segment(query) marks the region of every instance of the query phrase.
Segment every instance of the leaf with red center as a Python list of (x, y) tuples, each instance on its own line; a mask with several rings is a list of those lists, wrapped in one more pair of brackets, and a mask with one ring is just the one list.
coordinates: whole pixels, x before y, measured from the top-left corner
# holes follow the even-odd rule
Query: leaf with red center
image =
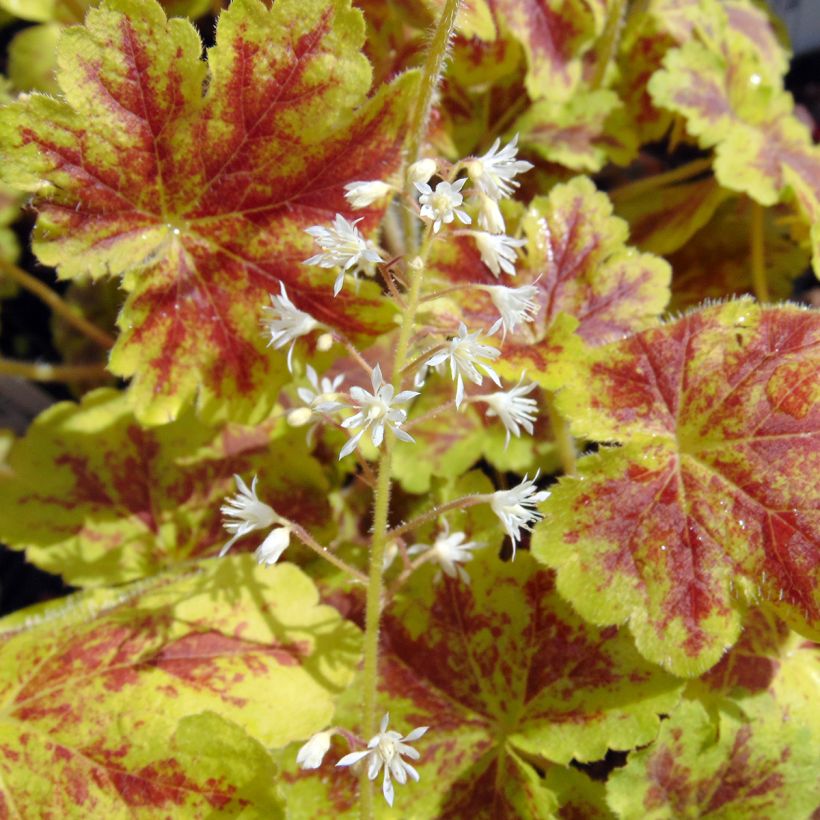
[[(654, 323), (669, 299), (670, 268), (664, 260), (627, 247), (628, 225), (621, 219), (612, 215), (612, 206), (607, 196), (597, 190), (588, 178), (578, 177), (565, 184), (556, 185), (548, 196), (535, 197), (521, 222), (527, 243), (525, 260), (519, 260), (515, 280), (505, 276), (498, 282), (481, 260), (474, 239), (465, 237), (436, 249), (433, 264), (437, 271), (453, 284), (502, 285), (515, 288), (532, 282), (537, 289), (533, 300), (539, 305), (534, 322), (520, 325), (502, 346), (503, 357), (499, 361), (499, 373), (515, 380), (523, 370), (547, 389), (555, 389), (563, 384), (560, 362), (571, 342), (572, 325), (577, 325), (577, 333), (588, 343), (597, 344), (632, 331), (640, 330)], [(489, 326), (499, 315), (487, 291), (475, 288), (459, 292), (459, 304), (470, 327)], [(562, 312), (575, 320), (562, 319), (556, 322)]]
[(323, 728), (332, 716), (335, 697), (349, 684), (358, 659), (359, 633), (333, 610), (320, 604), (314, 583), (292, 564), (263, 570), (248, 555), (196, 564), (183, 575), (169, 575), (123, 588), (91, 591), (17, 613), (0, 622), (0, 804), (10, 816), (74, 816), (83, 809), (90, 816), (172, 815), (189, 817), (234, 816), (250, 808), (276, 810), (270, 761), (266, 751)]
[[(600, 630), (581, 620), (555, 593), (552, 573), (539, 568), (528, 553), (520, 551), (514, 562), (500, 563), (493, 551), (483, 549), (466, 566), (472, 582), (468, 585), (445, 577), (435, 584), (432, 567), (418, 571), (404, 592), (385, 612), (382, 635), (380, 711), (390, 711), (391, 727), (405, 735), (417, 726), (429, 725), (429, 732), (418, 742), (420, 783), (396, 788), (396, 807), (410, 806), (418, 817), (547, 817), (558, 801), (525, 760), (538, 759), (546, 770), (577, 760), (601, 759), (608, 748), (631, 748), (651, 741), (658, 731), (660, 714), (672, 709), (679, 696), (680, 683), (638, 656), (628, 636), (612, 628)], [(287, 751), (280, 763), (286, 771), (282, 791), (291, 806), (303, 806), (302, 800), (316, 800), (304, 816), (340, 815), (355, 806), (357, 783), (348, 771), (333, 768), (344, 747), (339, 743), (318, 773), (297, 773)], [(334, 722), (349, 728), (355, 727), (360, 719), (361, 699), (357, 690), (341, 700)], [(331, 795), (323, 805), (317, 795)]]
[[(616, 93), (606, 89), (597, 89), (575, 95), (567, 101), (538, 100), (516, 122), (513, 130), (520, 133), (522, 144), (536, 151), (546, 160), (560, 164), (577, 171), (599, 171), (608, 160), (616, 155), (626, 162), (631, 158), (634, 146), (623, 145), (605, 130), (608, 119), (620, 106)], [(621, 142), (629, 139), (629, 132), (620, 133)]]
[[(366, 101), (371, 69), (359, 50), (365, 30), (360, 13), (345, 0), (281, 0), (269, 10), (258, 0), (237, 0), (220, 17), (208, 63), (200, 61), (201, 42), (189, 21), (167, 20), (155, 0), (111, 0), (88, 14), (86, 26), (69, 28), (61, 38), (59, 80), (65, 99), (34, 94), (5, 109), (1, 123), (6, 145), (5, 170), (12, 182), (35, 193), (40, 214), (33, 247), (41, 260), (57, 267), (61, 277), (119, 275), (129, 296), (119, 318), (121, 333), (110, 362), (116, 374), (133, 378), (131, 391), (142, 420), (166, 422), (194, 398), (223, 400), (247, 413), (273, 401), (275, 383), (284, 371), (283, 359), (267, 349), (259, 327), (261, 309), (284, 281), (296, 306), (353, 337), (377, 333), (391, 326), (392, 308), (374, 285), (347, 289), (334, 301), (332, 294), (333, 273), (302, 264), (316, 249), (304, 228), (331, 222), (337, 212), (352, 216), (343, 194), (345, 182), (387, 178), (399, 165), (406, 109), (415, 86), (415, 76), (408, 74)], [(374, 207), (358, 212), (365, 232), (373, 230), (382, 211)]]
[[(110, 389), (88, 393), (80, 406), (66, 402), (51, 407), (34, 422), (25, 438), (16, 442), (7, 460), (13, 475), (3, 481), (0, 496), (0, 536), (9, 546), (26, 550), (30, 561), (78, 586), (134, 580), (193, 557), (216, 554), (229, 535), (222, 527), (221, 503), (237, 489), (232, 474), (241, 474), (248, 483), (258, 473), (260, 500), (323, 537), (332, 535), (327, 482), (318, 463), (306, 451), (302, 431), (272, 437), (270, 430), (225, 427), (213, 430), (187, 413), (171, 424), (149, 429), (140, 427), (130, 410), (127, 397)], [(259, 530), (238, 544), (259, 545), (267, 533)]]
[(579, 460), (579, 477), (561, 479), (542, 509), (546, 516), (533, 537), (533, 553), (558, 571), (558, 589), (590, 621), (601, 624), (629, 623), (641, 653), (678, 674), (692, 677), (711, 667), (738, 637), (742, 614), (749, 601), (772, 600), (799, 626), (820, 623), (820, 517), (815, 476), (820, 468), (820, 380), (820, 322), (817, 315), (792, 305), (762, 309), (750, 301), (743, 300), (708, 308), (610, 345), (590, 350), (575, 380), (558, 396), (558, 405), (579, 436), (623, 444)]
[(602, 33), (609, 3), (605, 0), (500, 0), (489, 0), (501, 26), (508, 28), (522, 43), (528, 60), (527, 91), (532, 99), (568, 100), (582, 85), (585, 56), (590, 54), (596, 40)]
[(673, 816), (739, 820), (743, 818), (782, 817), (809, 818), (820, 802), (817, 773), (820, 762), (817, 720), (811, 727), (802, 720), (809, 714), (797, 715), (766, 693), (743, 705), (749, 717), (741, 717), (729, 710), (720, 712), (717, 727), (698, 701), (684, 701), (663, 725), (658, 740), (646, 749), (632, 753), (626, 766), (611, 775), (607, 785), (608, 801), (619, 817), (657, 819)]
[(724, 18), (716, 29), (669, 52), (664, 59), (664, 68), (650, 79), (649, 88), (655, 103), (683, 116), (689, 133), (697, 138), (702, 148), (716, 148), (715, 174), (722, 187), (747, 194), (761, 204), (769, 206), (788, 199), (797, 188), (808, 188), (815, 202), (820, 200), (820, 150), (813, 143), (809, 129), (794, 116), (794, 104), (790, 95), (783, 91), (782, 78), (787, 62), (763, 11), (738, 3), (729, 3), (723, 11)]

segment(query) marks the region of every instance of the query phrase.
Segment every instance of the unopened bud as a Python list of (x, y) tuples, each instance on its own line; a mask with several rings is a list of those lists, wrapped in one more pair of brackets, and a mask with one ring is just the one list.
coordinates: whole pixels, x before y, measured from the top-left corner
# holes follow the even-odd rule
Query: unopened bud
[(417, 256), (412, 259), (408, 261), (408, 267), (415, 271), (419, 271), (423, 269), (424, 265), (424, 260), (419, 256)]
[(427, 183), (432, 176), (437, 172), (437, 165), (435, 160), (428, 158), (417, 161), (410, 165), (407, 171), (407, 176), (408, 180), (411, 184), (418, 183)]
[(364, 208), (383, 198), (392, 191), (392, 186), (380, 180), (375, 180), (371, 181), (367, 181), (348, 183), (345, 187), (346, 192), (345, 197), (354, 209)]
[(296, 427), (303, 426), (311, 420), (313, 414), (311, 409), (307, 407), (302, 407), (291, 410), (287, 415), (287, 420), (290, 425)]
[(317, 350), (321, 352), (326, 352), (332, 347), (333, 343), (333, 337), (331, 333), (322, 333), (318, 338), (316, 344)]
[(479, 195), (479, 206), (478, 223), (481, 228), (492, 234), (503, 234), (506, 230), (505, 222), (497, 202), (482, 192)]

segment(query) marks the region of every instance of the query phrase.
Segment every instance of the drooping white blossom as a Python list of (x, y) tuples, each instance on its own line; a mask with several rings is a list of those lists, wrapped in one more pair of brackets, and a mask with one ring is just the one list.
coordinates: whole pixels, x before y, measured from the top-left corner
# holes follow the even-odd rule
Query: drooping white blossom
[(315, 734), (309, 738), (307, 742), (300, 748), (297, 754), (296, 761), (300, 768), (304, 770), (309, 770), (316, 769), (320, 767), (325, 756), (330, 747), (332, 737), (335, 733), (335, 729), (330, 729)]
[(362, 436), (369, 430), (372, 443), (378, 448), (383, 440), (385, 427), (390, 428), (399, 440), (410, 442), (414, 442), (413, 438), (399, 426), (407, 419), (407, 411), (394, 406), (405, 403), (420, 394), (416, 391), (403, 391), (395, 395), (393, 385), (384, 383), (379, 364), (375, 366), (371, 375), (372, 394), (359, 386), (351, 387), (350, 397), (357, 412), (342, 422), (342, 428), (359, 430), (342, 448), (339, 459), (353, 452)]
[(350, 204), (355, 209), (365, 208), (378, 201), (383, 199), (393, 190), (393, 186), (388, 183), (378, 180), (360, 181), (349, 183), (345, 185), (345, 197)]
[(479, 330), (469, 334), (463, 321), (459, 326), (458, 334), (452, 338), (443, 350), (435, 354), (424, 363), (428, 367), (435, 367), (444, 362), (449, 362), (452, 379), (457, 381), (455, 402), (456, 408), (460, 408), (464, 395), (464, 378), (475, 384), (480, 385), (484, 382), (479, 367), (500, 387), (501, 381), (489, 362), (493, 361), (500, 355), (500, 351), (493, 347), (482, 343), (479, 339)]
[(390, 714), (385, 714), (381, 722), (379, 733), (370, 739), (367, 750), (350, 753), (337, 762), (336, 766), (350, 766), (362, 760), (367, 759), (367, 772), (369, 780), (375, 780), (383, 766), (384, 769), (383, 786), (382, 790), (386, 802), (392, 807), (394, 799), (394, 789), (391, 777), (404, 786), (409, 776), (414, 782), (419, 782), (419, 775), (415, 768), (403, 759), (404, 756), (417, 761), (420, 757), (420, 752), (407, 744), (419, 739), (427, 732), (429, 727), (419, 727), (403, 738), (399, 732), (387, 729)]
[(435, 234), (440, 230), (442, 223), (449, 224), (457, 217), (463, 224), (469, 224), (471, 220), (470, 216), (459, 207), (463, 201), (461, 191), (467, 179), (463, 177), (452, 184), (444, 181), (438, 183), (434, 192), (428, 183), (416, 182), (415, 186), (420, 193), (419, 202), (421, 206), (420, 213), (421, 218), (433, 221), (433, 230)]
[(256, 550), (255, 555), (256, 560), (259, 565), (269, 567), (276, 564), (288, 546), (290, 541), (291, 529), (285, 525), (280, 527), (275, 527)]
[(516, 288), (511, 288), (503, 286), (489, 286), (484, 289), (489, 293), (494, 304), (501, 315), (488, 332), (492, 335), (501, 327), (503, 338), (506, 337), (507, 332), (512, 332), (518, 324), (534, 321), (539, 305), (534, 299), (537, 289), (534, 283)]
[(473, 559), (472, 550), (486, 546), (481, 542), (464, 541), (467, 537), (464, 532), (450, 532), (448, 523), (445, 518), (443, 525), (443, 531), (438, 534), (432, 546), (425, 544), (415, 544), (408, 549), (408, 555), (415, 555), (428, 551), (432, 551), (431, 560), (438, 564), (441, 572), (452, 578), (459, 578), (465, 583), (470, 583), (470, 578), (466, 571), (461, 565)]
[(487, 196), (482, 190), (477, 191), (478, 209), (479, 207), (477, 221), (480, 228), (493, 234), (504, 234), (506, 230), (505, 222), (497, 201), (491, 197)]
[(305, 260), (304, 264), (328, 268), (340, 267), (340, 271), (334, 284), (334, 296), (339, 294), (343, 284), (345, 272), (360, 266), (364, 262), (376, 263), (381, 261), (380, 253), (373, 243), (365, 239), (356, 226), (362, 218), (349, 222), (342, 214), (337, 214), (331, 226), (313, 226), (306, 229), (322, 249), (322, 253), (316, 254)]
[(268, 346), (272, 345), (275, 349), (279, 349), (290, 343), (287, 358), (288, 369), (292, 372), (292, 357), (294, 345), (297, 339), (310, 333), (321, 324), (309, 314), (295, 307), (288, 296), (284, 283), (280, 281), (280, 295), (270, 294), (271, 305), (263, 307), (263, 317), (261, 323), (269, 339)]
[(528, 434), (533, 435), (533, 425), (537, 417), (537, 403), (534, 399), (526, 397), (538, 386), (534, 383), (523, 384), (524, 374), (516, 385), (507, 391), (499, 391), (491, 394), (478, 397), (480, 401), (485, 401), (489, 406), (487, 416), (498, 417), (502, 422), (506, 430), (505, 450), (509, 443), (511, 434), (517, 437), (521, 435), (521, 426)]
[(470, 233), (475, 240), (483, 263), (490, 269), (494, 276), (499, 277), (502, 271), (506, 274), (515, 276), (516, 248), (526, 245), (526, 240), (513, 238), (503, 234), (493, 234), (482, 231), (474, 231)]
[(256, 491), (258, 477), (254, 476), (250, 489), (240, 476), (235, 474), (234, 478), (237, 486), (237, 493), (232, 497), (227, 498), (220, 510), (226, 520), (222, 523), (224, 527), (233, 536), (222, 548), (219, 555), (224, 556), (235, 542), (249, 533), (257, 530), (266, 529), (274, 525), (280, 519), (271, 506), (259, 500)]
[(489, 151), (480, 157), (470, 160), (466, 164), (468, 175), (475, 185), (488, 196), (496, 200), (511, 196), (520, 183), (514, 178), (519, 174), (524, 173), (534, 167), (531, 163), (517, 159), (517, 150), (518, 134), (507, 145), (502, 148), (500, 138), (495, 140)]
[(424, 158), (411, 164), (407, 170), (407, 178), (411, 184), (420, 183), (427, 183), (430, 179), (437, 171), (437, 165), (436, 161), (430, 158)]
[(532, 525), (543, 517), (535, 508), (535, 505), (544, 501), (550, 496), (550, 492), (545, 490), (537, 491), (535, 484), (538, 478), (538, 471), (530, 481), (526, 476), (520, 484), (508, 490), (499, 490), (492, 494), (491, 501), (491, 508), (499, 518), (512, 541), (514, 560), (517, 543), (520, 539), (522, 530), (531, 531)]

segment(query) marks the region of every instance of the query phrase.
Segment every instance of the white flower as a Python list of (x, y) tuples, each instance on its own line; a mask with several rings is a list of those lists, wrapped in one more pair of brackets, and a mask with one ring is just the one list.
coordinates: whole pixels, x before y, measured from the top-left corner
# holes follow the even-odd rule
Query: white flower
[(438, 232), (442, 223), (451, 223), (456, 216), (464, 224), (469, 224), (471, 220), (468, 214), (459, 208), (463, 201), (463, 197), (460, 192), (466, 182), (466, 178), (462, 178), (452, 184), (444, 181), (438, 183), (434, 192), (427, 183), (416, 182), (415, 186), (421, 194), (418, 201), (421, 205), (420, 217), (432, 220), (434, 233)]
[(452, 338), (444, 350), (437, 353), (424, 363), (428, 367), (434, 367), (449, 360), (451, 377), (457, 381), (455, 404), (458, 409), (464, 397), (463, 377), (475, 384), (482, 385), (483, 379), (478, 366), (500, 387), (501, 383), (497, 374), (485, 360), (495, 360), (501, 352), (492, 346), (482, 344), (478, 339), (479, 332), (468, 333), (463, 321), (459, 326), (458, 335)]
[(280, 296), (270, 295), (271, 305), (263, 307), (263, 313), (270, 314), (263, 316), (262, 324), (269, 338), (268, 347), (272, 346), (278, 350), (290, 342), (287, 358), (288, 369), (292, 371), (292, 354), (296, 339), (308, 334), (321, 324), (309, 314), (295, 307), (288, 297), (284, 283), (280, 281)]
[(314, 255), (303, 262), (305, 264), (328, 268), (340, 267), (341, 269), (334, 284), (334, 296), (338, 294), (343, 285), (345, 272), (365, 262), (375, 263), (381, 261), (381, 256), (373, 244), (364, 238), (356, 226), (360, 219), (349, 222), (341, 214), (337, 214), (331, 227), (313, 226), (306, 229), (307, 233), (311, 235), (322, 249), (322, 253)]
[(353, 451), (364, 433), (369, 429), (372, 443), (377, 447), (381, 445), (383, 439), (385, 426), (392, 429), (397, 438), (403, 441), (414, 442), (414, 439), (399, 427), (407, 418), (406, 410), (394, 408), (392, 405), (406, 403), (419, 394), (415, 391), (403, 391), (394, 396), (394, 388), (389, 384), (384, 384), (379, 364), (375, 366), (371, 374), (372, 394), (357, 385), (351, 388), (350, 395), (358, 412), (343, 421), (341, 426), (345, 428), (361, 428), (345, 445), (340, 452), (339, 460)]
[(297, 388), (297, 393), (300, 399), (315, 413), (324, 414), (330, 413), (340, 409), (345, 406), (340, 400), (341, 396), (338, 391), (344, 380), (344, 375), (337, 375), (332, 381), (327, 377), (323, 377), (320, 382), (316, 372), (311, 365), (306, 365), (306, 371), (308, 380), (313, 388), (313, 390), (303, 387)]
[(414, 555), (429, 550), (433, 552), (432, 560), (438, 564), (442, 572), (452, 578), (460, 578), (465, 584), (470, 582), (469, 576), (460, 564), (472, 560), (473, 556), (471, 550), (485, 546), (482, 542), (464, 542), (467, 536), (464, 532), (450, 533), (448, 522), (444, 520), (443, 532), (438, 535), (432, 546), (425, 544), (415, 544), (409, 548), (408, 555)]
[(332, 728), (313, 735), (298, 751), (296, 761), (303, 770), (316, 769), (320, 767), (324, 757), (330, 747), (332, 737), (335, 732)]
[(516, 248), (523, 247), (527, 241), (523, 239), (515, 239), (504, 234), (493, 234), (486, 232), (472, 231), (471, 234), (475, 240), (481, 256), (482, 261), (497, 278), (502, 271), (509, 275), (515, 275)]
[(497, 201), (488, 196), (479, 190), (478, 194), (479, 210), (477, 219), (479, 227), (493, 234), (503, 234), (506, 230), (505, 222)]
[(420, 776), (414, 767), (402, 759), (403, 755), (417, 761), (421, 755), (418, 751), (406, 744), (420, 739), (428, 730), (426, 726), (417, 728), (404, 738), (396, 731), (388, 731), (389, 714), (385, 714), (381, 722), (379, 733), (370, 739), (367, 750), (348, 754), (338, 761), (337, 766), (350, 766), (366, 758), (368, 759), (368, 778), (374, 781), (384, 766), (383, 794), (388, 805), (393, 806), (394, 792), (391, 776), (402, 785), (406, 783), (408, 774), (416, 783)]
[(500, 149), (500, 139), (496, 139), (487, 153), (466, 163), (468, 175), (475, 185), (486, 194), (496, 200), (510, 196), (520, 184), (513, 179), (516, 175), (526, 172), (534, 167), (531, 163), (521, 160), (517, 160), (517, 148), (518, 134), (507, 145)]
[(365, 208), (377, 201), (383, 199), (393, 190), (393, 186), (385, 182), (378, 180), (371, 181), (360, 181), (349, 183), (345, 185), (345, 197), (350, 204), (355, 209)]
[(430, 158), (425, 158), (412, 163), (407, 170), (407, 178), (412, 183), (427, 183), (432, 176), (437, 172), (437, 165), (436, 161)]
[(532, 480), (528, 480), (526, 474), (523, 481), (518, 485), (508, 490), (497, 491), (491, 495), (491, 508), (499, 518), (512, 541), (514, 560), (517, 542), (521, 537), (521, 529), (531, 531), (532, 525), (543, 517), (538, 511), (534, 509), (535, 505), (547, 499), (550, 495), (549, 491), (537, 491), (535, 485), (538, 475), (538, 471)]
[(274, 528), (256, 550), (255, 555), (258, 564), (269, 567), (275, 564), (289, 545), (291, 530), (288, 526)]
[(501, 326), (504, 339), (508, 331), (512, 332), (519, 323), (533, 322), (539, 306), (533, 298), (537, 294), (537, 289), (534, 283), (517, 288), (511, 288), (503, 286), (488, 286), (483, 289), (489, 293), (494, 304), (501, 314), (490, 330), (488, 334), (493, 335)]
[(479, 401), (485, 401), (490, 407), (486, 415), (499, 417), (506, 428), (506, 435), (505, 450), (509, 443), (511, 433), (517, 437), (521, 435), (520, 427), (524, 428), (528, 434), (533, 435), (533, 423), (537, 417), (537, 403), (533, 398), (524, 398), (538, 386), (534, 383), (523, 385), (524, 374), (517, 385), (507, 391), (501, 391), (479, 397)]
[(234, 477), (238, 491), (233, 497), (226, 499), (226, 503), (221, 506), (220, 511), (226, 519), (222, 524), (228, 532), (233, 534), (231, 538), (223, 547), (218, 555), (224, 556), (236, 541), (253, 531), (270, 527), (279, 520), (277, 515), (271, 507), (258, 499), (256, 492), (258, 477), (254, 476), (250, 489), (245, 483), (241, 477), (235, 473)]

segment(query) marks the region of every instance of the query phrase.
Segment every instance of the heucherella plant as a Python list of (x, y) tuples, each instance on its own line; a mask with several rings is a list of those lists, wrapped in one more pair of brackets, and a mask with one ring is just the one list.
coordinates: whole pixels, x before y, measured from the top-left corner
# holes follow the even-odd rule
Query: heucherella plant
[[(110, 0), (22, 5), (0, 0), (0, 9), (37, 21), (10, 40), (0, 114), (0, 167), (12, 225), (24, 199), (36, 220), (22, 269), (14, 240), (0, 242), (4, 320), (19, 287), (41, 297), (53, 312), (55, 364), (0, 358), (0, 373), (65, 383), (68, 389), (19, 436), (0, 434), (0, 541), (75, 590), (0, 619), (0, 817), (416, 817), (812, 818), (819, 811), (820, 715), (815, 707), (820, 619), (820, 319), (797, 301), (793, 283), (820, 253), (820, 153), (783, 82), (789, 64), (778, 25), (756, 0), (603, 0), (596, 4), (509, 0), (271, 0)], [(57, 58), (23, 69), (34, 47)], [(53, 275), (70, 284), (59, 294), (44, 280)]]

